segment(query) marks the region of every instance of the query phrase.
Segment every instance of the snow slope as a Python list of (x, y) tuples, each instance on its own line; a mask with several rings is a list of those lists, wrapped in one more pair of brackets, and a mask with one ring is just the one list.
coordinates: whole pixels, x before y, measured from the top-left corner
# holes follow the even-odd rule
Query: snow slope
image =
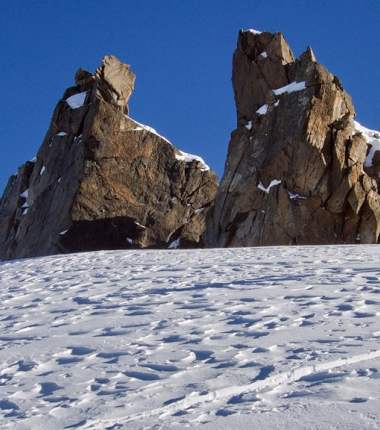
[(0, 428), (5, 429), (148, 429), (200, 427), (204, 429), (377, 429), (380, 425), (380, 246), (351, 246), (266, 248), (184, 251), (111, 251), (32, 259), (0, 263), (0, 346)]

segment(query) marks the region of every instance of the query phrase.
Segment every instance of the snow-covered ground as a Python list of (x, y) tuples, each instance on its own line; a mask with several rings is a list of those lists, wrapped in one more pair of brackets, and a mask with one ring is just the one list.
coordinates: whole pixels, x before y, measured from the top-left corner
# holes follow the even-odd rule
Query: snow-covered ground
[(203, 429), (378, 429), (380, 424), (380, 246), (353, 246), (265, 248), (187, 251), (120, 251), (88, 253), (0, 263), (0, 345), (0, 428), (5, 429), (147, 429), (199, 427)]

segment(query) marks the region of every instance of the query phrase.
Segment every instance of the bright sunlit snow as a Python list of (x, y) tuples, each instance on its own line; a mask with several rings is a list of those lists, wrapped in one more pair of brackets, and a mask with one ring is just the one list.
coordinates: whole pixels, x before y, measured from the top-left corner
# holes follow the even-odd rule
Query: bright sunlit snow
[(248, 29), (250, 30), (246, 30), (256, 35), (256, 34), (260, 34), (263, 32), (256, 30), (252, 29)]
[(197, 427), (202, 424), (202, 429), (375, 429), (379, 428), (380, 338), (380, 246), (358, 246), (322, 247), (279, 247), (174, 251), (147, 250), (97, 252), (14, 261), (0, 264), (1, 299), (0, 402), (1, 427), (8, 429), (160, 429)]
[(380, 151), (380, 132), (375, 130), (371, 130), (365, 127), (364, 127), (356, 121), (355, 122), (355, 130), (361, 133), (365, 139), (367, 143), (371, 146), (369, 153), (368, 152), (364, 165), (367, 167), (371, 167), (373, 158), (376, 151)]
[(187, 162), (197, 161), (199, 162), (201, 167), (201, 171), (211, 170), (210, 169), (210, 168), (204, 161), (201, 157), (183, 152), (184, 151), (178, 151), (181, 153), (175, 155), (176, 159), (181, 160)]
[(86, 96), (87, 92), (84, 92), (73, 95), (65, 100), (69, 105), (72, 109), (76, 109), (84, 105), (84, 103)]
[(260, 115), (265, 115), (267, 112), (269, 106), (267, 105), (269, 104), (265, 104), (259, 108), (256, 112), (257, 113)]
[(298, 82), (293, 82), (281, 88), (276, 89), (272, 90), (275, 95), (280, 95), (286, 92), (289, 93), (290, 93), (303, 90), (304, 89), (306, 89), (306, 83), (304, 80), (303, 82), (296, 83)]
[(144, 131), (142, 130), (148, 131), (152, 133), (157, 135), (158, 136), (163, 139), (170, 144), (172, 143), (164, 137), (159, 134), (155, 129), (149, 126), (144, 125), (133, 120), (138, 125), (135, 129), (134, 127), (134, 131)]

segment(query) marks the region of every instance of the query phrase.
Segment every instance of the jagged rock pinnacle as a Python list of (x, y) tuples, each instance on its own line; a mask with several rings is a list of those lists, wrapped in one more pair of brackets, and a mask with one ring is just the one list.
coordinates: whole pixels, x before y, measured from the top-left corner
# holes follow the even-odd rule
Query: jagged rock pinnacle
[(375, 156), (368, 160), (368, 140), (353, 120), (355, 113), (350, 97), (344, 90), (339, 80), (317, 61), (309, 46), (297, 61), (281, 33), (240, 31), (233, 59), (232, 79), (236, 102), (238, 128), (233, 132), (229, 147), (225, 171), (217, 194), (213, 211), (209, 213), (205, 241), (210, 247), (304, 244), (377, 243), (380, 231), (380, 205), (378, 168), (374, 164)]
[(128, 65), (121, 63), (115, 56), (106, 56), (94, 75), (80, 68), (75, 75), (76, 86), (67, 89), (55, 109), (49, 129), (35, 159), (20, 167), (17, 174), (10, 178), (0, 203), (0, 260), (83, 251), (110, 249), (193, 247), (201, 246), (206, 215), (213, 203), (217, 187), (217, 175), (198, 157), (183, 153), (149, 127), (139, 124), (128, 116), (127, 102), (133, 90), (135, 78)]

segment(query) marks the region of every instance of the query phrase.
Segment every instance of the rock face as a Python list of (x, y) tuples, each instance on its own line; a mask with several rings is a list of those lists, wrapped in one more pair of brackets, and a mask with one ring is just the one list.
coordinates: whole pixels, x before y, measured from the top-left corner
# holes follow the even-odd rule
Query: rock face
[(350, 97), (344, 90), (338, 78), (317, 62), (310, 47), (297, 60), (282, 34), (250, 30), (239, 34), (237, 48), (233, 57), (233, 85), (237, 110), (238, 128), (232, 132), (225, 169), (213, 210), (208, 215), (205, 242), (207, 246), (219, 247), (306, 244), (377, 243), (380, 231), (380, 207), (379, 184), (380, 157), (378, 135), (354, 122), (355, 111)]
[(55, 109), (49, 129), (35, 159), (20, 167), (17, 174), (10, 178), (0, 203), (0, 259), (4, 260), (53, 254), (106, 249), (189, 247), (201, 246), (206, 214), (212, 205), (217, 188), (217, 175), (198, 157), (183, 153), (152, 129), (136, 122), (126, 115), (128, 109), (126, 104), (133, 90), (135, 77), (127, 65), (112, 56), (107, 56), (94, 75), (80, 68), (75, 77), (77, 85), (66, 90)]

